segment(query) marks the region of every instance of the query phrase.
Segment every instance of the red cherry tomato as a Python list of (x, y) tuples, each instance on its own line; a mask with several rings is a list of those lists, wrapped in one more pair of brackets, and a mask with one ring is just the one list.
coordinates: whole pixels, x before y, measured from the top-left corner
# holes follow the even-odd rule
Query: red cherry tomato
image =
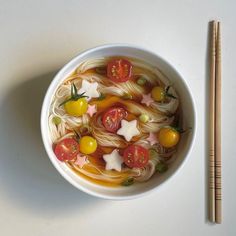
[(79, 145), (77, 141), (75, 139), (71, 138), (66, 138), (57, 143), (55, 148), (54, 151), (55, 154), (58, 159), (58, 160), (63, 161), (67, 161), (71, 160), (75, 158), (79, 152)]
[(102, 120), (102, 122), (106, 130), (110, 132), (116, 132), (120, 127), (121, 120), (127, 117), (128, 113), (127, 112), (124, 108), (120, 107), (113, 107), (109, 109), (104, 113)]
[(147, 149), (141, 146), (137, 145), (132, 145), (128, 147), (124, 150), (123, 158), (124, 156), (124, 161), (127, 166), (131, 168), (140, 168), (145, 167), (149, 160), (149, 153)]
[(107, 74), (108, 78), (114, 81), (115, 82), (125, 82), (131, 78), (132, 74), (132, 65), (128, 60), (122, 59), (115, 59), (109, 62), (108, 61), (107, 70)]

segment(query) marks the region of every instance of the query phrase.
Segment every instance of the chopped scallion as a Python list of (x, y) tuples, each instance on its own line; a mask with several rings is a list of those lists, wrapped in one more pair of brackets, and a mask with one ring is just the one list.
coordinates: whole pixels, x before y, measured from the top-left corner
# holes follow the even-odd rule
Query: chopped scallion
[(55, 125), (59, 125), (61, 122), (61, 118), (57, 116), (54, 116), (52, 120)]
[(156, 167), (156, 171), (160, 173), (163, 173), (167, 171), (168, 169), (168, 168), (167, 164), (166, 164), (162, 162), (161, 162), (157, 164)]
[(95, 70), (97, 73), (103, 75), (107, 73), (107, 71), (106, 67), (96, 67)]
[(126, 100), (132, 99), (132, 95), (128, 93), (126, 93), (121, 97)]
[(134, 182), (134, 178), (130, 177), (129, 177), (120, 184), (124, 186), (129, 186), (133, 184)]
[(157, 151), (155, 149), (151, 148), (150, 150), (149, 148), (149, 156), (151, 159), (154, 158), (158, 155)]
[(143, 77), (141, 77), (136, 81), (138, 85), (142, 86), (146, 84), (147, 80)]
[(149, 116), (146, 114), (142, 114), (139, 116), (139, 120), (144, 123), (148, 122), (149, 120)]

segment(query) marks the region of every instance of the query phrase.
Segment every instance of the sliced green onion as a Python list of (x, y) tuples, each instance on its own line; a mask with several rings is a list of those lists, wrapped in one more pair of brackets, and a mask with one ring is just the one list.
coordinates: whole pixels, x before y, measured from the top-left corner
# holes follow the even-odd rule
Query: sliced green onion
[(96, 67), (95, 70), (97, 73), (103, 75), (107, 73), (107, 71), (106, 67)]
[(168, 169), (168, 165), (162, 162), (161, 162), (157, 164), (156, 167), (156, 171), (160, 173), (163, 173), (167, 171)]
[(149, 156), (151, 159), (156, 157), (157, 155), (158, 157), (158, 154), (156, 150), (152, 148), (150, 149), (149, 150)]
[(120, 184), (124, 186), (129, 186), (133, 184), (134, 182), (134, 178), (130, 177), (129, 177)]
[(59, 125), (61, 122), (61, 118), (57, 116), (54, 116), (52, 120), (55, 125)]
[(121, 97), (126, 100), (132, 99), (132, 95), (128, 93), (126, 93)]
[(149, 120), (149, 116), (146, 114), (142, 114), (139, 116), (139, 120), (144, 123), (148, 122)]
[(136, 82), (137, 84), (142, 86), (146, 84), (147, 80), (143, 77), (140, 77)]
[(106, 98), (105, 94), (101, 93), (99, 97), (96, 99), (100, 101), (105, 99)]

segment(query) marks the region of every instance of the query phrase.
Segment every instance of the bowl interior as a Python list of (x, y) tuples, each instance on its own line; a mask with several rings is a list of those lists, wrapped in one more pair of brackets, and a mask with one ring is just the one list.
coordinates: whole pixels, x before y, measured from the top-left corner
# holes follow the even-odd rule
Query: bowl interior
[[(183, 163), (185, 160), (189, 151), (190, 151), (195, 133), (195, 113), (193, 101), (189, 90), (186, 84), (182, 78), (172, 66), (164, 60), (155, 54), (142, 48), (128, 45), (105, 45), (107, 46), (102, 46), (92, 49), (80, 54), (61, 69), (54, 79), (49, 87), (44, 100), (41, 116), (41, 128), (43, 141), (49, 157), (53, 164), (63, 177), (76, 187), (81, 190), (92, 195), (108, 199), (117, 199), (115, 200), (134, 198), (143, 195), (159, 186), (172, 176)], [(76, 69), (81, 62), (87, 59), (104, 56), (120, 56), (125, 56), (139, 58), (154, 66), (156, 66), (167, 76), (177, 92), (179, 96), (182, 109), (183, 128), (192, 127), (191, 131), (182, 136), (176, 155), (176, 159), (170, 166), (169, 170), (165, 173), (161, 175), (155, 174), (148, 182), (136, 184), (128, 187), (120, 187), (112, 188), (96, 185), (82, 178), (69, 169), (65, 164), (57, 160), (52, 149), (52, 143), (50, 139), (48, 124), (48, 118), (49, 110), (52, 98), (57, 88), (64, 80), (68, 76)]]

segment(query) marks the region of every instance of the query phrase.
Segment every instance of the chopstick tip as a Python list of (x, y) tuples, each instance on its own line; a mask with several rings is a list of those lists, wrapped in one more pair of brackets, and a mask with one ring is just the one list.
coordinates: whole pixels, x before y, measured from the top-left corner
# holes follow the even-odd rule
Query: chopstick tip
[(215, 20), (210, 20), (209, 23), (214, 24), (220, 25), (218, 24), (220, 24), (220, 20), (213, 19)]

